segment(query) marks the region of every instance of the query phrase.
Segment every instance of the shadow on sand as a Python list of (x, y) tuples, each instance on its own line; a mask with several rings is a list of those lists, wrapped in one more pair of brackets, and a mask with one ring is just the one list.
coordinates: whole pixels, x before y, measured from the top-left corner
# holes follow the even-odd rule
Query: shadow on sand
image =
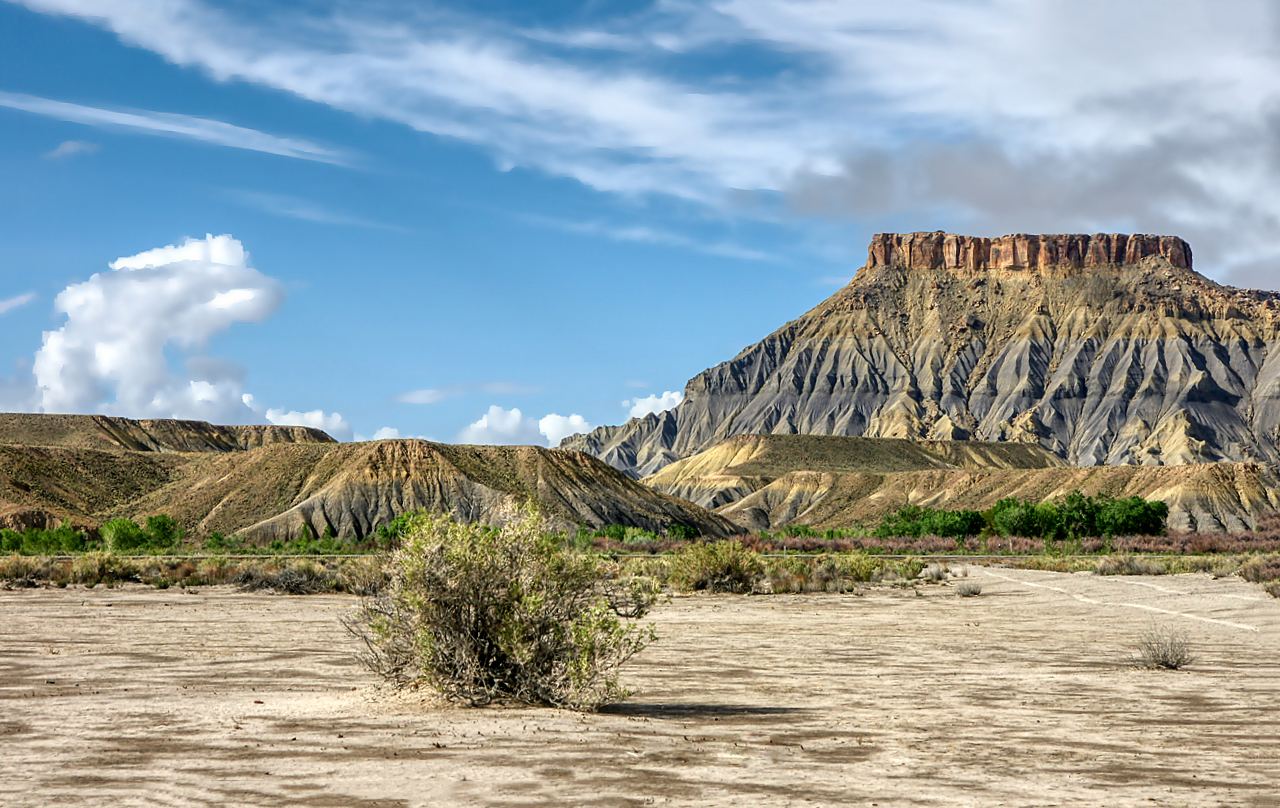
[(730, 718), (734, 717), (743, 718), (800, 714), (808, 711), (800, 708), (750, 706), (746, 705), (669, 703), (619, 703), (602, 707), (598, 712), (605, 714), (656, 719), (679, 720)]

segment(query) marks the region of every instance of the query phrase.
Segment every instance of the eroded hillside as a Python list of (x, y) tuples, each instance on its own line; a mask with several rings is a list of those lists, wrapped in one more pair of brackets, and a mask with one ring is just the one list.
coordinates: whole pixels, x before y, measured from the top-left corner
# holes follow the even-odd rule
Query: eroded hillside
[(841, 474), (850, 473), (884, 473), (947, 469), (1021, 469), (1050, 468), (1064, 465), (1063, 461), (1043, 448), (1031, 445), (969, 441), (912, 441), (903, 439), (802, 435), (745, 435), (731, 438), (707, 450), (674, 463), (641, 481), (649, 486), (709, 508), (717, 508), (743, 498), (791, 472), (806, 471)]
[(183, 421), (131, 421), (94, 416), (0, 415), (0, 528), (49, 528), (65, 522), (91, 529), (116, 516), (140, 519), (160, 512), (175, 517), (191, 535), (236, 534), (261, 542), (298, 539), (304, 534), (362, 538), (402, 513), (419, 510), (450, 514), (461, 521), (501, 524), (530, 500), (561, 527), (620, 524), (658, 531), (677, 524), (717, 538), (741, 530), (734, 524), (699, 507), (641, 485), (593, 457), (576, 452), (529, 447), (455, 446), (410, 439), (340, 445), (318, 430), (270, 427), (226, 427)]
[(1280, 293), (1226, 288), (1193, 271), (1190, 248), (1178, 238), (1122, 235), (1018, 236), (984, 239), (938, 233), (878, 234), (871, 245), (867, 262), (850, 284), (812, 310), (726, 362), (690, 379), (678, 408), (566, 439), (560, 446), (589, 452), (636, 477), (645, 476), (735, 435), (763, 433), (1000, 441), (1037, 444), (1075, 465), (1176, 465), (1222, 461), (1278, 462), (1280, 452)]
[(313, 534), (363, 537), (401, 513), (418, 510), (450, 514), (460, 521), (502, 525), (527, 500), (535, 503), (560, 526), (624, 524), (659, 531), (676, 524), (692, 527), (707, 536), (724, 536), (739, 530), (730, 522), (690, 503), (644, 487), (594, 458), (581, 453), (526, 446), (456, 446), (417, 440), (391, 440), (332, 446), (268, 446), (238, 456), (194, 457), (176, 480), (128, 506), (139, 511), (169, 513), (196, 533), (236, 533), (260, 542), (301, 537), (304, 527)]

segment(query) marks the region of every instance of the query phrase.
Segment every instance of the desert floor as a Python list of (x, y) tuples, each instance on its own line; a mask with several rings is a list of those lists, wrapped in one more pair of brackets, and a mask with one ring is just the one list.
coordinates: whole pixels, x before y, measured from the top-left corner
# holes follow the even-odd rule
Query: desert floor
[[(625, 679), (638, 693), (628, 702), (592, 716), (537, 708), (466, 710), (384, 693), (352, 657), (354, 646), (336, 620), (354, 602), (346, 597), (248, 595), (220, 588), (199, 591), (81, 588), (0, 592), (0, 805), (505, 806), (801, 806), (1280, 806), (1280, 602), (1240, 580), (1190, 576), (1131, 578), (972, 568), (969, 578), (984, 587), (980, 597), (960, 598), (949, 585), (838, 595), (681, 597), (653, 613), (662, 639), (632, 663)], [(1185, 672), (1154, 672), (1129, 665), (1134, 643), (1152, 625), (1183, 629), (1200, 658)]]

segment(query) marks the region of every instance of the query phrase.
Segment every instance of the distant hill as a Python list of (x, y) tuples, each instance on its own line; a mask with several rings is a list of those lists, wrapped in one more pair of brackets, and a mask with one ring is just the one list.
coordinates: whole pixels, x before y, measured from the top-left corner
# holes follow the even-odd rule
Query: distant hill
[(747, 496), (793, 471), (836, 473), (885, 473), (945, 469), (1031, 469), (1064, 466), (1065, 462), (1043, 448), (1031, 445), (969, 441), (920, 441), (862, 437), (770, 434), (736, 436), (693, 456), (669, 465), (641, 481), (659, 491), (683, 498), (708, 508), (717, 508)]
[(238, 426), (213, 425), (202, 421), (162, 419), (135, 420), (110, 416), (14, 413), (0, 413), (0, 445), (47, 446), (103, 450), (120, 449), (155, 452), (219, 452), (238, 451), (279, 443), (335, 443), (334, 439), (321, 430), (307, 427), (266, 425)]
[(741, 531), (736, 525), (697, 506), (643, 486), (596, 459), (577, 452), (529, 447), (455, 446), (416, 440), (339, 444), (318, 430), (274, 427), (226, 427), (186, 421), (134, 421), (88, 416), (0, 415), (0, 528), (51, 527), (64, 521), (91, 529), (118, 515), (138, 519), (160, 512), (173, 516), (196, 538), (215, 531), (263, 542), (331, 532), (342, 537), (364, 537), (406, 511), (421, 510), (448, 513), (462, 521), (501, 524), (525, 501), (534, 501), (553, 522), (564, 527), (619, 524), (657, 530), (680, 524), (715, 538)]
[(333, 446), (268, 446), (244, 454), (193, 458), (172, 482), (129, 504), (127, 511), (169, 513), (195, 533), (237, 533), (259, 541), (297, 538), (305, 527), (316, 537), (328, 530), (339, 536), (364, 536), (402, 512), (420, 510), (452, 514), (458, 521), (502, 524), (523, 501), (535, 501), (552, 520), (564, 526), (621, 524), (658, 531), (677, 524), (691, 527), (708, 536), (721, 537), (741, 530), (730, 522), (690, 503), (645, 487), (594, 458), (580, 453), (526, 446), (456, 446), (417, 440), (389, 440)]
[(812, 310), (689, 381), (679, 407), (565, 439), (560, 446), (589, 452), (638, 479), (740, 434), (800, 434), (1015, 442), (1042, 446), (1073, 465), (1180, 465), (1212, 461), (1280, 463), (1280, 293), (1225, 287), (1192, 270), (1191, 248), (1177, 237), (1134, 235), (1012, 235), (994, 239), (938, 233), (877, 234), (870, 245), (867, 261), (849, 284)]

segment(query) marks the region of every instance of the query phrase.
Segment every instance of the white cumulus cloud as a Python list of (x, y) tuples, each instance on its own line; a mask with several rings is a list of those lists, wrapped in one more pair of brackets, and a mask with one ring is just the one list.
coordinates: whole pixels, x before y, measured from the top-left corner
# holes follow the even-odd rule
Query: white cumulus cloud
[(575, 414), (564, 416), (552, 413), (540, 419), (538, 423), (540, 432), (545, 435), (550, 445), (555, 446), (562, 440), (572, 435), (591, 431), (592, 427), (582, 416)]
[(291, 411), (287, 412), (281, 409), (267, 409), (264, 416), (274, 425), (283, 426), (299, 426), (315, 428), (322, 430), (338, 440), (350, 440), (352, 436), (352, 431), (350, 426), (339, 413), (328, 414), (319, 409), (305, 412)]
[(562, 416), (552, 412), (540, 419), (524, 416), (519, 408), (508, 410), (493, 404), (482, 417), (459, 432), (456, 441), (463, 444), (509, 445), (554, 445), (568, 435), (590, 430), (590, 426), (581, 415)]
[(653, 394), (646, 397), (639, 397), (622, 401), (624, 406), (629, 408), (629, 414), (631, 418), (637, 418), (653, 413), (657, 413), (674, 408), (683, 401), (684, 395), (682, 391), (665, 391), (661, 395)]
[[(261, 322), (277, 310), (286, 296), (280, 283), (251, 267), (244, 246), (230, 235), (207, 236), (117, 259), (107, 270), (66, 288), (55, 299), (55, 310), (67, 316), (62, 328), (45, 332), (28, 374), (0, 380), (0, 409), (57, 413), (101, 413), (136, 418), (181, 418), (223, 423), (267, 422), (320, 428), (339, 439), (351, 439), (351, 428), (340, 414), (316, 410), (304, 412), (264, 408), (244, 389), (245, 369), (232, 361), (204, 354), (210, 339), (238, 322)], [(32, 300), (33, 293), (0, 302), (0, 313)], [(175, 373), (171, 358), (185, 370)]]
[(457, 442), (467, 444), (476, 444), (545, 445), (545, 439), (542, 434), (537, 420), (530, 417), (526, 418), (518, 408), (507, 410), (494, 404), (480, 419), (464, 428), (457, 436)]
[[(251, 267), (241, 242), (228, 235), (195, 239), (125, 257), (110, 264), (110, 271), (94, 274), (87, 281), (69, 286), (55, 298), (55, 310), (66, 315), (66, 322), (59, 330), (45, 332), (33, 368), (43, 412), (99, 412), (137, 417), (178, 417), (230, 422), (242, 421), (250, 414), (243, 400), (243, 370), (234, 364), (201, 355), (211, 337), (230, 328), (235, 322), (259, 322), (273, 313), (285, 299), (281, 285)], [(165, 352), (168, 347), (185, 360), (186, 374), (172, 373)]]

